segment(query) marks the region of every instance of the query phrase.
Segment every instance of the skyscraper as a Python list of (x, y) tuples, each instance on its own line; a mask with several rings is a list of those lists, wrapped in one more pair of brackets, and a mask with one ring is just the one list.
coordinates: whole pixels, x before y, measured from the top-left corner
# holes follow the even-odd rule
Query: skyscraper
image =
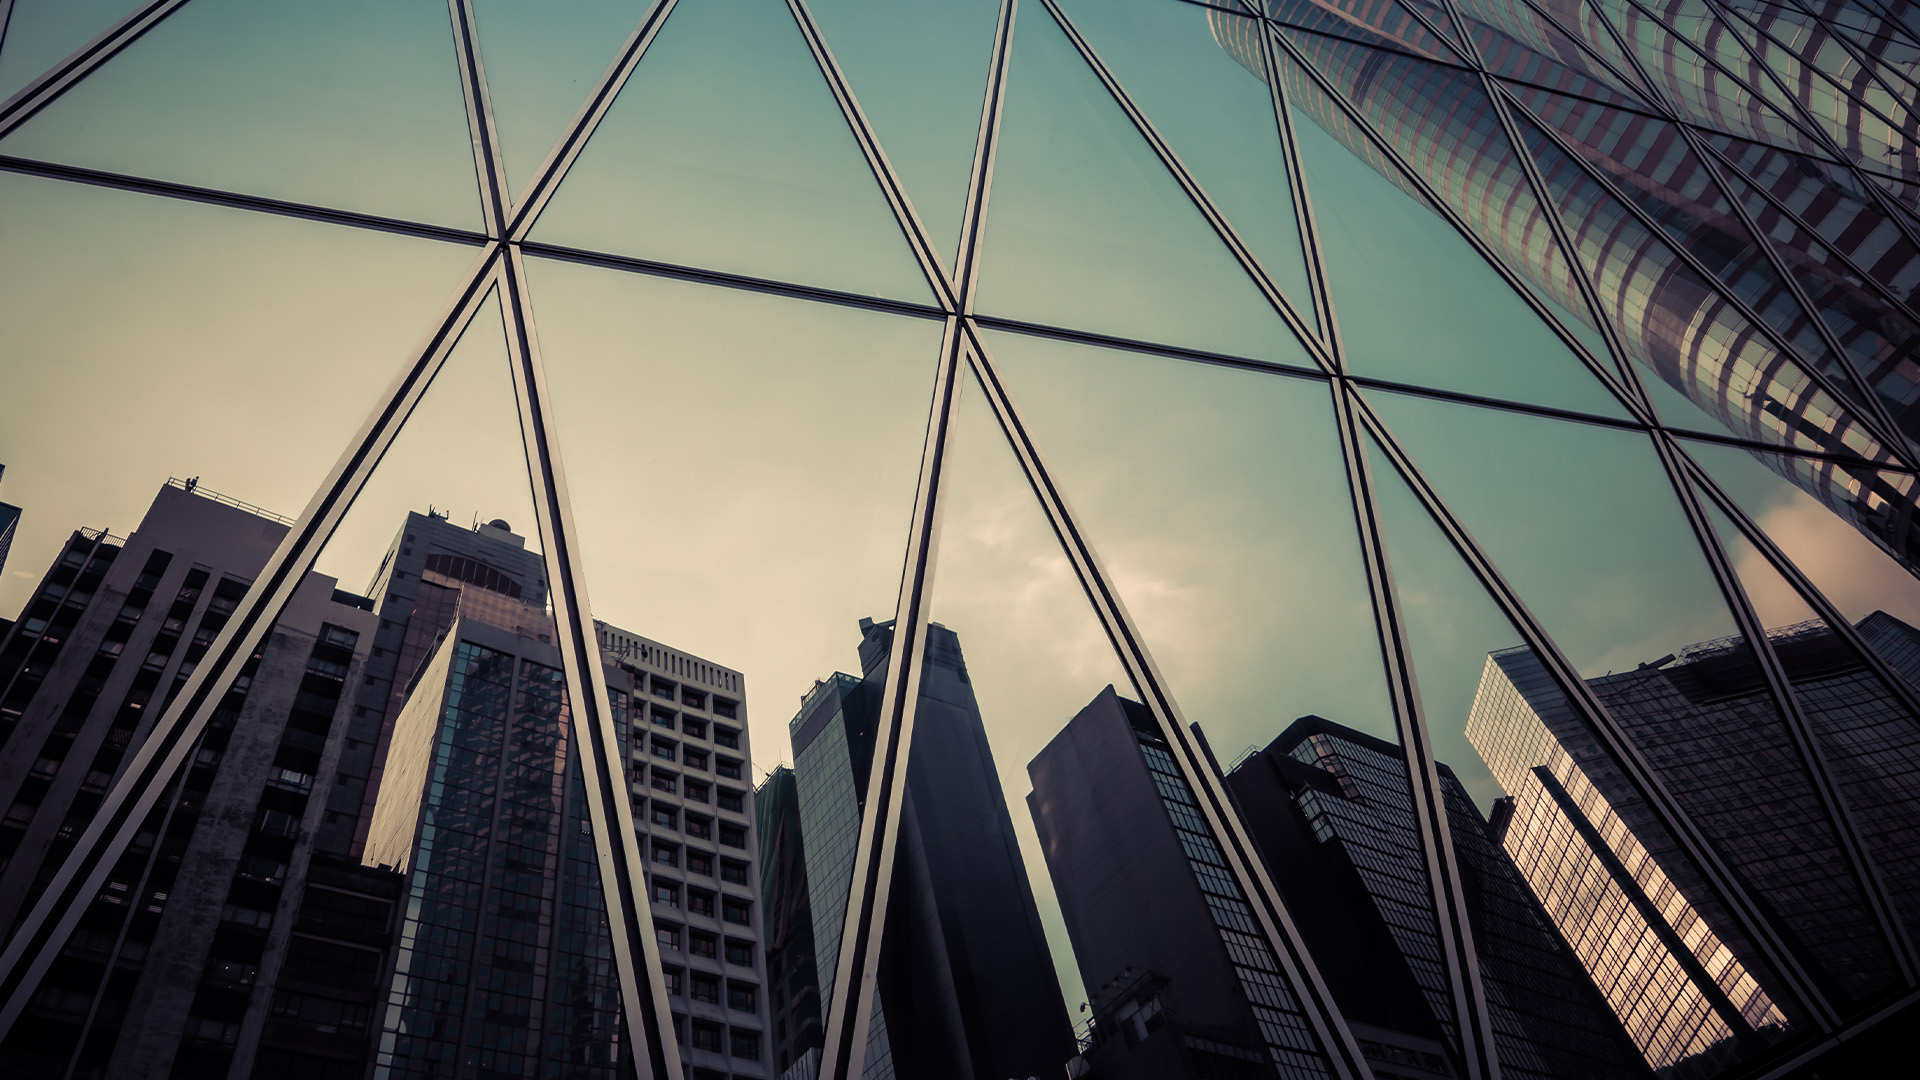
[[(915, 740), (902, 812), (901, 853), (895, 868), (865, 1075), (940, 1078), (1026, 1077), (1057, 1073), (1074, 1051), (1065, 1007), (1003, 797), (957, 635), (936, 623), (928, 639)], [(815, 685), (790, 725), (820, 997), (830, 996), (861, 813), (867, 793), (879, 692), (886, 678), (894, 625), (861, 620), (861, 678), (839, 673)]]
[[(1502, 843), (1652, 1064), (1674, 1066), (1730, 1040), (1768, 1038), (1781, 1015), (1742, 963), (1743, 944), (1725, 940), (1714, 915), (1697, 902), (1698, 884), (1648, 821), (1645, 805), (1623, 788), (1611, 763), (1568, 720), (1567, 706), (1529, 650), (1513, 649), (1489, 655), (1466, 732), (1514, 803)], [(1588, 681), (1663, 779), (1696, 806), (1745, 818), (1750, 839), (1737, 853), (1758, 886), (1793, 907), (1790, 932), (1803, 949), (1818, 950), (1838, 982), (1874, 986), (1885, 955), (1854, 937), (1841, 899), (1825, 892), (1820, 869), (1792, 853), (1806, 809), (1778, 793), (1777, 766), (1747, 752), (1767, 737), (1763, 678), (1742, 640), (1704, 642), (1629, 670)], [(1909, 720), (1900, 705), (1823, 623), (1771, 630), (1769, 636), (1824, 743), (1834, 748), (1832, 765), (1851, 810), (1862, 822), (1891, 893), (1914, 895), (1919, 762)], [(1862, 621), (1862, 629), (1911, 640), (1912, 630), (1881, 612)]]
[(761, 905), (765, 942), (773, 1068), (783, 1071), (822, 1046), (821, 1006), (815, 957), (814, 932), (795, 776), (791, 768), (779, 765), (754, 792), (761, 870)]
[[(583, 784), (550, 621), (542, 610), (503, 593), (497, 580), (455, 581), (427, 569), (415, 605), (451, 615), (416, 670), (395, 721), (364, 858), (405, 872), (410, 903), (386, 1001), (382, 1003), (376, 1077), (546, 1075), (614, 1078), (630, 1068)], [(758, 882), (740, 674), (602, 623), (599, 628), (623, 759), (627, 762), (675, 1030), (694, 1078), (769, 1076)], [(446, 604), (426, 599), (435, 587), (453, 592)]]
[[(329, 869), (314, 840), (342, 750), (348, 693), (364, 672), (376, 621), (369, 602), (312, 573), (217, 711), (184, 776), (174, 781), (86, 914), (0, 1053), (5, 1071), (19, 1076), (142, 1077), (278, 1074), (285, 1068), (364, 1070), (365, 1006), (357, 1016), (349, 1002), (382, 964), (392, 902), (380, 898), (390, 874)], [(286, 530), (286, 523), (199, 487), (163, 486), (137, 530), (125, 540), (88, 530), (73, 533), (4, 645), (7, 715), (0, 792), (9, 809), (0, 830), (0, 924), (13, 925), (44, 889), (149, 735), (154, 717), (183, 685)], [(266, 1033), (281, 1049), (261, 1050), (264, 1030), (297, 1028), (303, 1009), (334, 1030), (333, 1046), (304, 1046), (290, 1029)], [(336, 913), (358, 905), (352, 925), (327, 934), (322, 900), (331, 897)], [(316, 990), (320, 993), (273, 994), (276, 983)]]
[[(21, 514), (21, 508), (7, 503), (0, 503), (0, 572), (4, 572), (6, 560), (11, 547)], [(4, 634), (9, 626), (0, 626), (0, 634)], [(0, 463), (0, 476), (4, 475), (4, 465)]]

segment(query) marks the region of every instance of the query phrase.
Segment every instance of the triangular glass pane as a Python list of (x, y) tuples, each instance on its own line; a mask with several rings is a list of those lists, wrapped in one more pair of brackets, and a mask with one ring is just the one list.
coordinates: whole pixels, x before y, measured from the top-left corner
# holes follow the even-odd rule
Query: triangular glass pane
[(0, 101), (5, 101), (36, 78), (113, 25), (137, 6), (134, 0), (15, 0), (0, 31)]
[[(1920, 816), (1913, 811), (1920, 802), (1920, 720), (1884, 680), (1869, 669), (1860, 653), (1825, 621), (1815, 616), (1805, 601), (1727, 517), (1709, 504), (1708, 515), (1767, 631), (1767, 635), (1865, 845), (1909, 935), (1920, 930)], [(1901, 657), (1920, 655), (1920, 629), (1879, 608), (1854, 626), (1869, 642)]]
[(1316, 47), (1309, 42), (1323, 35), (1384, 49), (1397, 50), (1437, 62), (1465, 66), (1466, 61), (1461, 53), (1396, 4), (1379, 3), (1352, 10), (1314, 3), (1309, 0), (1265, 0), (1264, 6), (1268, 16), (1279, 22), (1290, 37), (1310, 51)]
[[(1657, 819), (1538, 656), (1484, 589), (1376, 444), (1368, 441), (1379, 521), (1435, 757), (1459, 778), (1473, 805), (1450, 805), (1455, 849), (1464, 872), (1491, 882), (1474, 928), (1503, 1071), (1549, 1075), (1615, 1075), (1623, 1055), (1662, 1070), (1684, 1063), (1706, 1075), (1737, 1054), (1732, 1036), (1756, 1028), (1777, 1039), (1786, 1020), (1767, 989), (1774, 981), (1737, 925)], [(1556, 928), (1568, 950), (1524, 950), (1534, 925)], [(1500, 897), (1515, 880), (1524, 884), (1524, 898)], [(1543, 1028), (1546, 1037), (1519, 1042), (1513, 1034)], [(1513, 978), (1515, 960), (1540, 975)]]
[[(1617, 400), (1444, 217), (1408, 192), (1411, 182), (1286, 59), (1291, 100), (1301, 104), (1294, 123), (1350, 369), (1355, 374), (1618, 417), (1627, 415)], [(1469, 114), (1491, 121), (1491, 104), (1470, 75), (1391, 54), (1335, 42), (1325, 58), (1340, 65), (1328, 71), (1336, 85), (1360, 78), (1360, 66), (1398, 68), (1402, 77), (1382, 80), (1412, 98), (1372, 101), (1373, 120), (1398, 136), (1398, 148), (1483, 237), (1497, 237), (1535, 279), (1559, 287), (1563, 300), (1577, 300), (1545, 218), (1499, 127), (1489, 129)], [(1437, 99), (1461, 103), (1442, 114), (1423, 108), (1402, 112), (1390, 121), (1383, 113), (1412, 101)], [(1470, 155), (1456, 150), (1463, 142), (1476, 148)]]
[(1836, 401), (1725, 301), (1716, 286), (1684, 264), (1665, 238), (1648, 228), (1524, 116), (1519, 118), (1522, 133), (1594, 279), (1603, 305), (1616, 323), (1656, 405), (1667, 422), (1784, 446), (1798, 446), (1871, 458), (1884, 452), (1878, 442)]
[[(0, 606), (13, 622), (0, 644), (0, 738), (10, 761), (0, 833), (0, 922), (12, 928), (51, 882), (292, 525), (460, 282), (472, 248), (10, 174), (0, 177), (0, 229), (10, 254), (0, 274), (0, 351), (10, 359), (0, 430), (9, 469), (7, 496), (27, 506), (11, 546), (12, 573), (0, 580)], [(180, 1075), (223, 1075), (233, 1054), (196, 1024), (215, 1021), (180, 986), (178, 972), (202, 972), (214, 940), (238, 922), (248, 940), (265, 945), (267, 925), (280, 928), (275, 964), (301, 939), (287, 937), (309, 861), (332, 857), (352, 868), (327, 815), (359, 798), (340, 777), (351, 691), (369, 659), (376, 616), (357, 593), (372, 564), (348, 581), (309, 574), (253, 661), (241, 656), (234, 686), (161, 800), (99, 896), (78, 898), (86, 913), (0, 1054), (0, 1074), (100, 1078), (179, 1064)], [(249, 984), (271, 999), (276, 970), (241, 964)], [(274, 836), (243, 840), (261, 809), (273, 809)], [(328, 626), (337, 628), (323, 670), (312, 666)], [(315, 394), (315, 372), (326, 372), (328, 393)]]
[[(1272, 1061), (1313, 1076), (1327, 1067), (1226, 863), (1169, 746), (1150, 718), (975, 382), (965, 386), (943, 478), (942, 544), (929, 611), (934, 624), (914, 736), (894, 891), (924, 893), (944, 935), (921, 930), (918, 958), (895, 944), (896, 980), (881, 982), (898, 1075), (927, 1075), (903, 1055), (937, 1052), (945, 1040), (932, 1030), (941, 1013), (953, 1009), (1003, 1023), (1005, 1034), (970, 1054), (974, 1075), (1039, 1075), (1031, 1057), (1012, 1058), (1014, 1039), (1046, 1052), (1070, 1037), (1069, 1016), (1089, 1035), (1085, 1063), (1103, 1074), (1141, 1067), (1181, 1045), (1181, 1035), (1205, 1031), (1217, 1055), (1245, 1072)], [(985, 979), (942, 993), (930, 978), (941, 936), (975, 951), (992, 947), (1003, 959)], [(1182, 986), (1178, 1015), (1169, 1010), (1168, 984)], [(918, 1041), (900, 1037), (902, 1015), (917, 1026)], [(910, 1011), (898, 1003), (915, 991), (928, 1003)], [(948, 1025), (969, 1035), (977, 1024), (964, 1021)], [(1042, 935), (1050, 958), (1029, 943)], [(988, 903), (966, 899), (976, 887)]]
[(1257, 258), (1267, 274), (1309, 326), (1317, 323), (1297, 219), (1259, 44), (1262, 23), (1218, 10), (1145, 0), (1120, 3), (1074, 3), (1066, 6), (1079, 31)]
[(1433, 27), (1437, 29), (1456, 50), (1464, 57), (1465, 51), (1459, 48), (1464, 38), (1455, 22), (1443, 5), (1435, 0), (1401, 0), (1402, 5), (1423, 18)]
[[(1766, 320), (1773, 330), (1858, 405), (1866, 400), (1846, 363), (1829, 348), (1814, 317), (1803, 306), (1717, 186), (1713, 174), (1687, 144), (1678, 126), (1650, 117), (1544, 92), (1533, 95), (1548, 111), (1539, 115), (1555, 126), (1592, 171), (1615, 178), (1621, 191), (1664, 231), (1675, 248), (1690, 252), (1735, 296)], [(1531, 145), (1539, 145), (1543, 138), (1529, 118), (1519, 117), (1518, 122)]]
[(959, 242), (996, 33), (998, 4), (990, 0), (816, 0), (808, 5), (863, 111), (937, 249), (951, 268)]
[[(1571, 6), (1565, 9), (1557, 24), (1594, 50), (1616, 77), (1626, 80), (1632, 89), (1644, 97), (1651, 93), (1648, 85), (1608, 28), (1606, 20), (1595, 7), (1594, 0), (1574, 0)], [(1499, 0), (1463, 0), (1468, 10), (1496, 24), (1506, 21), (1500, 13), (1506, 10)], [(1531, 24), (1536, 20), (1543, 23), (1549, 20), (1529, 4), (1529, 11), (1534, 18), (1520, 21), (1517, 27), (1511, 21), (1507, 25), (1519, 29), (1523, 40), (1532, 39)]]
[(1911, 475), (1830, 461), (1739, 449), (1718, 444), (1689, 442), (1688, 452), (1848, 618), (1858, 621), (1880, 607), (1909, 622), (1920, 620), (1920, 581), (1916, 581), (1913, 568), (1920, 565), (1920, 540), (1912, 525), (1920, 485)]
[(630, 34), (650, 7), (644, 0), (569, 0), (562, 4), (531, 4), (510, 0), (472, 0), (481, 56), (510, 199), (523, 190), (586, 101)]
[[(1369, 398), (1438, 493), (1667, 784), (1677, 800), (1766, 909), (1829, 994), (1856, 1002), (1870, 997), (1895, 977), (1884, 941), (1747, 642), (1740, 634), (1653, 447), (1644, 434), (1396, 395), (1376, 394)], [(1768, 817), (1764, 843), (1755, 841), (1756, 799)]]
[(1513, 81), (1623, 107), (1651, 111), (1639, 92), (1544, 18), (1531, 20), (1523, 29), (1495, 21), (1484, 21), (1470, 10), (1467, 23), (1487, 71)]
[(691, 0), (677, 5), (529, 235), (539, 242), (871, 295), (928, 303), (932, 292), (789, 10), (777, 0)]
[(291, 2), (251, 3), (244, 0), (203, 0), (181, 8), (0, 143), (0, 152), (16, 156), (402, 219), (478, 230), (481, 220), (473, 154), (448, 14), (432, 4), (395, 4), (364, 0), (325, 7)]
[(975, 309), (982, 315), (1062, 326), (1120, 337), (1306, 366), (1312, 365), (1297, 339), (1050, 16), (1023, 19), (1015, 32)]

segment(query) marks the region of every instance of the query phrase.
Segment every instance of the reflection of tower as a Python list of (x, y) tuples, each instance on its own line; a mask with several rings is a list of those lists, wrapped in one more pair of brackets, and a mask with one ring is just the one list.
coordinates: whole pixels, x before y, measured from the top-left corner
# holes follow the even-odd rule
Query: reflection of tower
[[(1656, 1066), (1682, 1061), (1724, 1039), (1778, 1022), (1779, 1014), (1698, 896), (1693, 877), (1578, 721), (1532, 652), (1518, 647), (1489, 656), (1465, 732), (1513, 801), (1502, 843), (1648, 1058)], [(1704, 642), (1636, 669), (1591, 679), (1589, 685), (1658, 775), (1712, 831), (1760, 898), (1772, 905), (1805, 951), (1817, 952), (1838, 992), (1858, 996), (1873, 991), (1886, 960), (1859, 934), (1845, 903), (1796, 852), (1825, 841), (1803, 819), (1819, 811), (1802, 798), (1782, 797), (1777, 779), (1794, 769), (1762, 675), (1744, 642)], [(1828, 628), (1817, 623), (1772, 630), (1770, 637), (1898, 909), (1907, 910), (1920, 898), (1920, 761), (1905, 711)], [(1910, 644), (1920, 639), (1904, 623), (1878, 612), (1860, 624), (1862, 631)]]
[[(1519, 0), (1479, 0), (1462, 6), (1468, 29), (1491, 70), (1568, 145), (1564, 151), (1523, 115), (1520, 128), (1609, 320), (1634, 358), (1737, 435), (1774, 445), (1883, 461), (1886, 451), (1805, 376), (1728, 297), (1737, 298), (1861, 411), (1860, 397), (1873, 392), (1908, 434), (1920, 434), (1920, 335), (1912, 308), (1920, 255), (1844, 166), (1821, 158), (1817, 141), (1785, 120), (1786, 99), (1770, 104), (1697, 59), (1680, 30), (1669, 30), (1629, 3), (1602, 5), (1627, 28), (1640, 26), (1660, 93), (1738, 170), (1720, 166), (1741, 206), (1724, 199), (1676, 126), (1652, 115), (1636, 90)], [(1298, 28), (1287, 35), (1458, 215), (1542, 296), (1593, 322), (1487, 96), (1458, 53), (1395, 5), (1326, 0), (1267, 0), (1268, 14)], [(1912, 565), (1920, 563), (1912, 479), (1870, 469), (1766, 455), (1762, 459)], [(1915, 165), (1909, 115), (1896, 102), (1897, 123), (1888, 126), (1864, 108), (1840, 109), (1829, 133), (1896, 195), (1920, 198)], [(1861, 68), (1821, 30), (1798, 37), (1795, 56), (1774, 49), (1770, 62), (1807, 70), (1802, 96), (1817, 104), (1818, 71), (1840, 57), (1848, 85), (1879, 92), (1907, 69), (1861, 45), (1887, 74)], [(1291, 101), (1333, 137), (1411, 193), (1410, 186), (1306, 75), (1282, 58)], [(1742, 211), (1774, 239), (1775, 250), (1868, 386), (1860, 390), (1808, 311), (1740, 221)], [(1220, 45), (1251, 71), (1263, 71), (1251, 20), (1211, 13)], [(1576, 16), (1562, 20), (1589, 47), (1625, 66), (1604, 28)], [(1588, 173), (1599, 174), (1658, 227), (1650, 228)], [(1680, 427), (1692, 424), (1681, 407), (1664, 418)], [(1686, 264), (1680, 249), (1696, 257), (1711, 279)], [(1727, 33), (1716, 24), (1697, 31), (1710, 37)], [(1438, 7), (1412, 5), (1442, 21)]]
[[(865, 1071), (866, 1077), (973, 1078), (1056, 1075), (1073, 1051), (1071, 1027), (956, 634), (936, 624), (929, 626), (878, 975)], [(809, 890), (820, 1000), (831, 997), (883, 686), (887, 676), (894, 624), (862, 620), (862, 678), (838, 673), (814, 685), (790, 725), (806, 883)]]

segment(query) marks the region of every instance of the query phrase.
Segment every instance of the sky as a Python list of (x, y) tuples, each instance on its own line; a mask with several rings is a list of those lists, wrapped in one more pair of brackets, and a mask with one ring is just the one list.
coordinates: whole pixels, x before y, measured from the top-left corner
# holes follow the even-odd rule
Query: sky
[[(528, 256), (530, 285), (595, 616), (745, 673), (756, 766), (790, 759), (784, 727), (815, 678), (857, 666), (858, 619), (893, 615), (942, 331), (939, 322)], [(73, 527), (129, 532), (167, 476), (296, 516), (396, 372), (435, 324), (477, 248), (0, 173), (0, 498), (26, 508), (0, 588), (0, 612), (16, 612)], [(1324, 383), (992, 331), (985, 339), (1033, 436), (1184, 710), (1228, 762), (1309, 712), (1390, 739), (1394, 730), (1330, 396)], [(473, 229), (480, 223), (473, 168), (443, 3), (269, 4), (198, 0), (1, 144), (1, 153)], [(782, 4), (684, 0), (531, 234), (537, 240), (925, 304), (931, 296)], [(1309, 367), (1306, 354), (1037, 5), (1020, 16), (980, 282), (979, 311)], [(1603, 674), (1730, 631), (1731, 622), (1644, 435), (1378, 392), (1378, 411), (1584, 676)], [(1126, 679), (979, 394), (962, 390), (931, 615), (959, 633), (1070, 1000), (1079, 992), (1025, 807), (1025, 764), (1100, 688)], [(1301, 146), (1356, 371), (1616, 415), (1561, 344), (1433, 217), (1303, 119)], [(1279, 146), (1241, 137), (1270, 105), (1266, 89), (1217, 48), (1198, 8), (1073, 2), (1066, 6), (1309, 325), (1313, 318)], [(523, 536), (535, 532), (500, 315), (488, 302), (317, 564), (349, 590), (364, 590), (404, 513), (436, 506), (460, 524), (503, 517)], [(813, 7), (937, 248), (957, 245), (993, 27), (992, 4), (946, 4), (917, 17), (901, 4), (814, 0)], [(1520, 640), (1376, 452), (1383, 531), (1437, 753), (1484, 803), (1498, 793), (1461, 733), (1486, 654)], [(577, 2), (563, 20), (522, 2), (475, 2), (508, 179), (530, 177), (640, 13), (638, 2)], [(1853, 619), (1878, 606), (1920, 622), (1916, 581), (1811, 499), (1740, 452), (1700, 446), (1699, 458)], [(0, 63), (0, 97), (112, 19), (118, 5), (19, 2)], [(1805, 616), (1751, 551), (1735, 560), (1769, 625)]]

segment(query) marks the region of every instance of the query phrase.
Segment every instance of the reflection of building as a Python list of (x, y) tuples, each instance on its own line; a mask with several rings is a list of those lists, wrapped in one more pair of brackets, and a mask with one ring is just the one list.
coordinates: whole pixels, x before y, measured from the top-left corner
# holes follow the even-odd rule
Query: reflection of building
[[(421, 577), (414, 608), (439, 620), (392, 724), (379, 797), (366, 834), (365, 861), (398, 866), (408, 877), (411, 902), (382, 1017), (377, 1077), (547, 1075), (606, 1078), (624, 1074), (615, 976), (579, 762), (573, 746), (559, 654), (544, 612), (501, 593), (503, 579), (455, 577), (429, 568)], [(675, 1032), (693, 1077), (766, 1075), (758, 887), (739, 675), (602, 624), (599, 630), (615, 724), (628, 765)]]
[[(376, 620), (367, 599), (336, 590), (332, 579), (310, 573), (214, 713), (182, 779), (168, 788), (58, 957), (0, 1052), (0, 1074), (11, 1076), (129, 1077), (363, 1074), (371, 994), (386, 956), (398, 883), (393, 874), (343, 863), (314, 843), (342, 750), (351, 686), (362, 681)], [(0, 805), (0, 925), (11, 925), (43, 891), (169, 702), (178, 694), (287, 530), (286, 525), (205, 491), (171, 483), (160, 491), (137, 531), (126, 540), (88, 531), (74, 533), (0, 648)], [(313, 1038), (310, 1024), (326, 1024), (326, 1038)]]
[(755, 792), (762, 883), (761, 892), (774, 1069), (783, 1070), (825, 1044), (815, 958), (813, 919), (808, 892), (797, 790), (793, 770), (783, 766), (775, 768)]
[[(1707, 914), (1692, 874), (1590, 737), (1530, 651), (1512, 648), (1489, 656), (1466, 733), (1513, 801), (1502, 843), (1652, 1063), (1665, 1067), (1782, 1019), (1741, 958), (1743, 951)], [(1655, 771), (1715, 840), (1805, 954), (1814, 955), (1834, 994), (1865, 997), (1884, 982), (1887, 959), (1865, 936), (1843, 881), (1807, 854), (1831, 849), (1816, 806), (1794, 787), (1797, 766), (1760, 671), (1742, 641), (1705, 642), (1637, 669), (1588, 680), (1598, 697)], [(1912, 911), (1920, 899), (1920, 753), (1907, 714), (1841, 641), (1821, 623), (1770, 631), (1771, 639), (1898, 910)], [(1907, 626), (1878, 612), (1860, 625), (1865, 633), (1912, 644), (1917, 638)]]
[[(929, 627), (876, 989), (865, 1075), (923, 1078), (1055, 1076), (1073, 1052), (1071, 1028), (956, 634), (936, 624)], [(837, 673), (810, 690), (790, 726), (820, 1000), (830, 999), (894, 624), (862, 620), (862, 678)]]
[[(1559, 27), (1519, 0), (1473, 0), (1461, 6), (1467, 31), (1488, 69), (1538, 120), (1519, 112), (1522, 141), (1534, 159), (1610, 321), (1637, 362), (1733, 433), (1772, 445), (1886, 460), (1885, 450), (1799, 369), (1812, 367), (1830, 380), (1856, 417), (1870, 392), (1907, 433), (1920, 435), (1920, 331), (1913, 306), (1920, 250), (1865, 189), (1881, 173), (1887, 195), (1920, 204), (1911, 102), (1915, 65), (1899, 55), (1901, 32), (1849, 35), (1840, 25), (1802, 16), (1780, 45), (1737, 23), (1863, 171), (1857, 174), (1831, 159), (1729, 29), (1698, 5), (1671, 4), (1667, 26), (1633, 3), (1547, 4)], [(1460, 217), (1542, 296), (1594, 323), (1511, 145), (1463, 50), (1435, 35), (1399, 6), (1332, 0), (1266, 0), (1294, 43)], [(1920, 563), (1913, 479), (1866, 468), (1761, 458), (1911, 564)], [(1397, 185), (1413, 190), (1319, 88), (1289, 61), (1282, 65), (1293, 104)], [(1704, 158), (1645, 101), (1646, 88), (1608, 69), (1590, 50), (1629, 70), (1593, 9), (1606, 10), (1658, 83), (1657, 90), (1711, 149)], [(1251, 21), (1215, 12), (1210, 17), (1222, 46), (1252, 71), (1262, 71)], [(1753, 88), (1708, 65), (1693, 48), (1694, 35)], [(1768, 5), (1755, 16), (1773, 33), (1795, 16)], [(1662, 408), (1671, 424), (1695, 426), (1684, 405)], [(1742, 214), (1770, 238), (1779, 266), (1755, 240)], [(1410, 5), (1446, 25), (1447, 17), (1436, 5)], [(1789, 360), (1755, 318), (1798, 355)], [(1679, 251), (1695, 255), (1707, 275), (1686, 264)]]
[[(1259, 990), (1233, 962), (1239, 956), (1220, 922), (1221, 883), (1196, 813), (1142, 707), (1108, 691), (1083, 710), (1028, 768), (1035, 784), (1030, 802), (1095, 1013), (1095, 1034), (1085, 1058), (1100, 1079), (1222, 1075), (1214, 1058), (1260, 1047), (1254, 1016)], [(1318, 718), (1307, 716), (1226, 778), (1238, 811), (1360, 1046), (1379, 1074), (1407, 1077), (1454, 1077), (1452, 1003), (1436, 931), (1402, 755), (1396, 746)], [(1527, 892), (1450, 770), (1440, 768), (1462, 870), (1504, 1075), (1520, 1077), (1634, 1077), (1643, 1073), (1632, 1046)]]

